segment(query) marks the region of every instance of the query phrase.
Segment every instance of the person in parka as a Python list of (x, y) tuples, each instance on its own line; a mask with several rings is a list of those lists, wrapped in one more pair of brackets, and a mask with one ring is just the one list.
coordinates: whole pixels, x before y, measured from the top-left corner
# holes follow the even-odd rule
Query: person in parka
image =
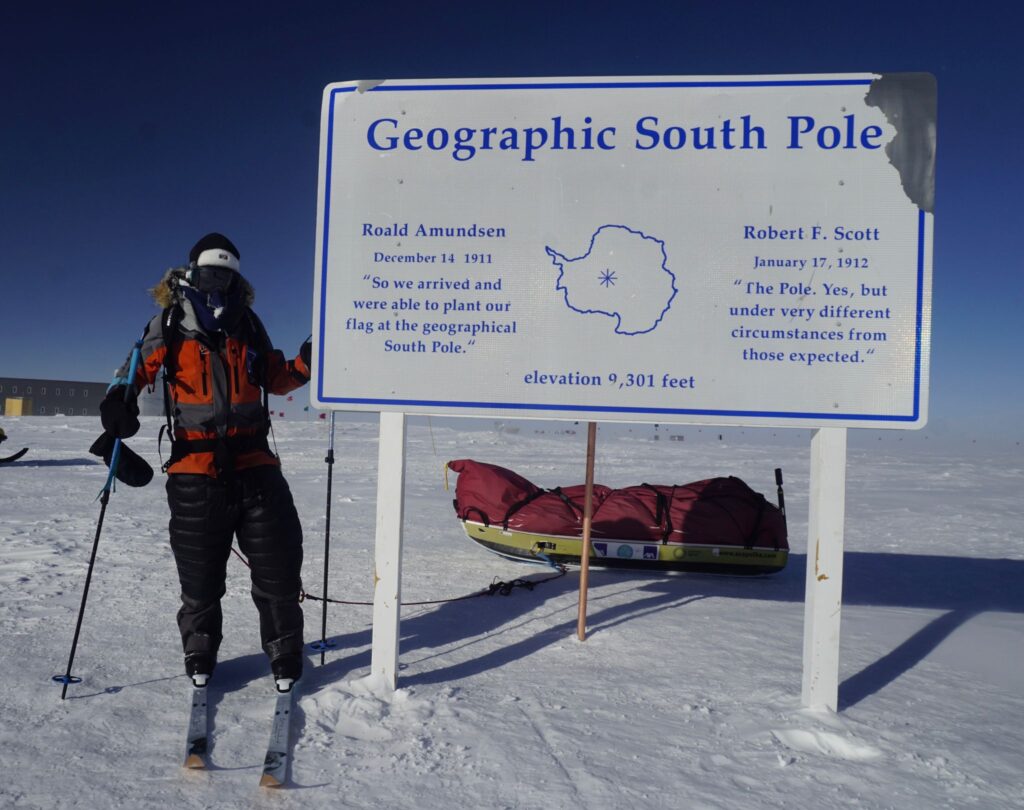
[(181, 607), (177, 615), (187, 673), (197, 685), (204, 685), (213, 673), (222, 636), (221, 599), (225, 593), (226, 568), (234, 535), (251, 566), (252, 598), (259, 613), (261, 642), (280, 690), (287, 691), (303, 672), (303, 615), (301, 605), (302, 530), (292, 495), (267, 439), (270, 425), (266, 394), (284, 395), (309, 382), (311, 344), (306, 340), (296, 358), (288, 360), (274, 347), (251, 307), (255, 290), (240, 273), (240, 252), (227, 237), (213, 232), (200, 239), (190, 251), (188, 266), (169, 269), (150, 293), (163, 311), (149, 321), (143, 334), (140, 358), (135, 378), (128, 380), (129, 361), (119, 370), (100, 407), (104, 431), (123, 440), (139, 430), (137, 395), (145, 386), (153, 386), (163, 369), (168, 423), (171, 430), (171, 454), (164, 468), (168, 474), (166, 489), (170, 510), (169, 535), (181, 587)]

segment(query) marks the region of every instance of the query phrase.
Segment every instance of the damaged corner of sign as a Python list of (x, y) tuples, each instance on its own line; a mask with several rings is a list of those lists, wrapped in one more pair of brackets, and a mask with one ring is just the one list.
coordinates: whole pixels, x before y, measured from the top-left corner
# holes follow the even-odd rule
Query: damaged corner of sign
[(386, 80), (382, 79), (376, 80), (357, 80), (356, 91), (361, 94), (373, 89), (378, 86), (383, 84)]
[(934, 74), (924, 72), (883, 74), (874, 79), (864, 99), (866, 106), (879, 108), (896, 131), (896, 135), (886, 147), (886, 152), (892, 165), (898, 170), (905, 193), (910, 201), (927, 213), (934, 213), (934, 200), (937, 108), (937, 84)]

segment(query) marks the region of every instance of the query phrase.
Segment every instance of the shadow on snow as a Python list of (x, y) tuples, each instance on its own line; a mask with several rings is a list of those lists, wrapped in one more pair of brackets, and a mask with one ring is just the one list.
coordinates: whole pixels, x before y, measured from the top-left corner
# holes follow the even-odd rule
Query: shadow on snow
[[(848, 606), (894, 607), (940, 611), (940, 615), (885, 655), (840, 684), (839, 708), (848, 708), (885, 687), (926, 658), (943, 641), (974, 616), (989, 611), (1024, 613), (1024, 561), (847, 551), (844, 558), (843, 603)], [(578, 590), (578, 578), (572, 575), (538, 586), (532, 593), (518, 588), (509, 597), (493, 596), (459, 602), (444, 603), (436, 609), (405, 617), (401, 624), (401, 670), (418, 670), (401, 678), (404, 685), (441, 683), (466, 678), (528, 656), (549, 645), (563, 642), (576, 631), (575, 604), (549, 604)], [(659, 611), (683, 608), (701, 599), (727, 599), (793, 603), (804, 601), (806, 556), (792, 554), (787, 569), (771, 577), (744, 577), (626, 572), (592, 569), (588, 621), (590, 635)], [(308, 688), (315, 689), (370, 665), (371, 629), (334, 637), (335, 649), (328, 653), (326, 667), (310, 666)], [(548, 617), (557, 622), (496, 650), (492, 645), (478, 656), (447, 663), (455, 652), (468, 650), (493, 634), (515, 629), (527, 621), (538, 624)], [(609, 594), (598, 591), (618, 584), (635, 593), (635, 599), (602, 605), (623, 590)], [(435, 659), (442, 665), (424, 672), (420, 667)], [(570, 620), (554, 620), (568, 609), (572, 613)]]
[[(880, 658), (841, 683), (839, 693), (839, 709), (849, 708), (885, 687), (926, 658), (943, 641), (974, 616), (989, 611), (1024, 613), (1024, 561), (847, 551), (844, 560), (843, 603), (848, 606), (894, 607), (940, 611), (939, 616)], [(548, 646), (564, 642), (576, 632), (576, 602), (565, 599), (578, 590), (578, 576), (570, 575), (538, 585), (534, 591), (518, 588), (507, 596), (495, 595), (447, 603), (411, 614), (408, 607), (401, 625), (401, 670), (414, 672), (401, 677), (402, 685), (445, 683), (467, 678), (524, 658)], [(804, 602), (805, 555), (792, 555), (785, 571), (771, 577), (740, 577), (591, 570), (588, 626), (591, 636), (654, 613), (686, 607), (698, 601), (712, 599), (795, 603)], [(334, 637), (324, 666), (318, 666), (319, 653), (308, 653), (302, 692), (312, 693), (370, 667), (372, 634), (370, 627)], [(269, 665), (262, 651), (218, 663), (217, 679), (219, 690), (232, 691), (269, 675)], [(506, 645), (487, 644), (479, 655), (452, 659), (498, 633), (513, 631), (529, 623), (541, 629)], [(551, 575), (544, 571), (523, 578), (541, 579)], [(624, 602), (618, 597), (630, 590), (635, 597)], [(433, 660), (440, 664), (434, 670), (421, 668)]]

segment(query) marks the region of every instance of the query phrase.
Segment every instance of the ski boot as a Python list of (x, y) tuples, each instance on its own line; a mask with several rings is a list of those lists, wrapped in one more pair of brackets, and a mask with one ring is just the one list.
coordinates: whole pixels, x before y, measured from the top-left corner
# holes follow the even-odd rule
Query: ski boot
[(186, 672), (196, 687), (205, 687), (209, 680), (216, 665), (216, 656), (208, 652), (192, 652), (185, 655), (185, 666)]
[(271, 663), (271, 668), (278, 692), (283, 693), (289, 692), (302, 675), (303, 661), (301, 654), (286, 654), (274, 659)]

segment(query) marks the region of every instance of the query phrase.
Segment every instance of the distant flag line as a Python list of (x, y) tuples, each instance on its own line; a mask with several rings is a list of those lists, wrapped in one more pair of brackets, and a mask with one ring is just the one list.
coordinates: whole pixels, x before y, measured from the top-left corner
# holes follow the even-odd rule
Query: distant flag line
[[(275, 412), (278, 417), (282, 418), (286, 417), (286, 411), (282, 410), (278, 411), (272, 411), (272, 416)], [(327, 412), (317, 412), (317, 418), (322, 419), (327, 419)], [(307, 405), (302, 408), (303, 413), (309, 413), (311, 409), (311, 406)], [(294, 396), (290, 395), (285, 400), (289, 402), (294, 402)]]

